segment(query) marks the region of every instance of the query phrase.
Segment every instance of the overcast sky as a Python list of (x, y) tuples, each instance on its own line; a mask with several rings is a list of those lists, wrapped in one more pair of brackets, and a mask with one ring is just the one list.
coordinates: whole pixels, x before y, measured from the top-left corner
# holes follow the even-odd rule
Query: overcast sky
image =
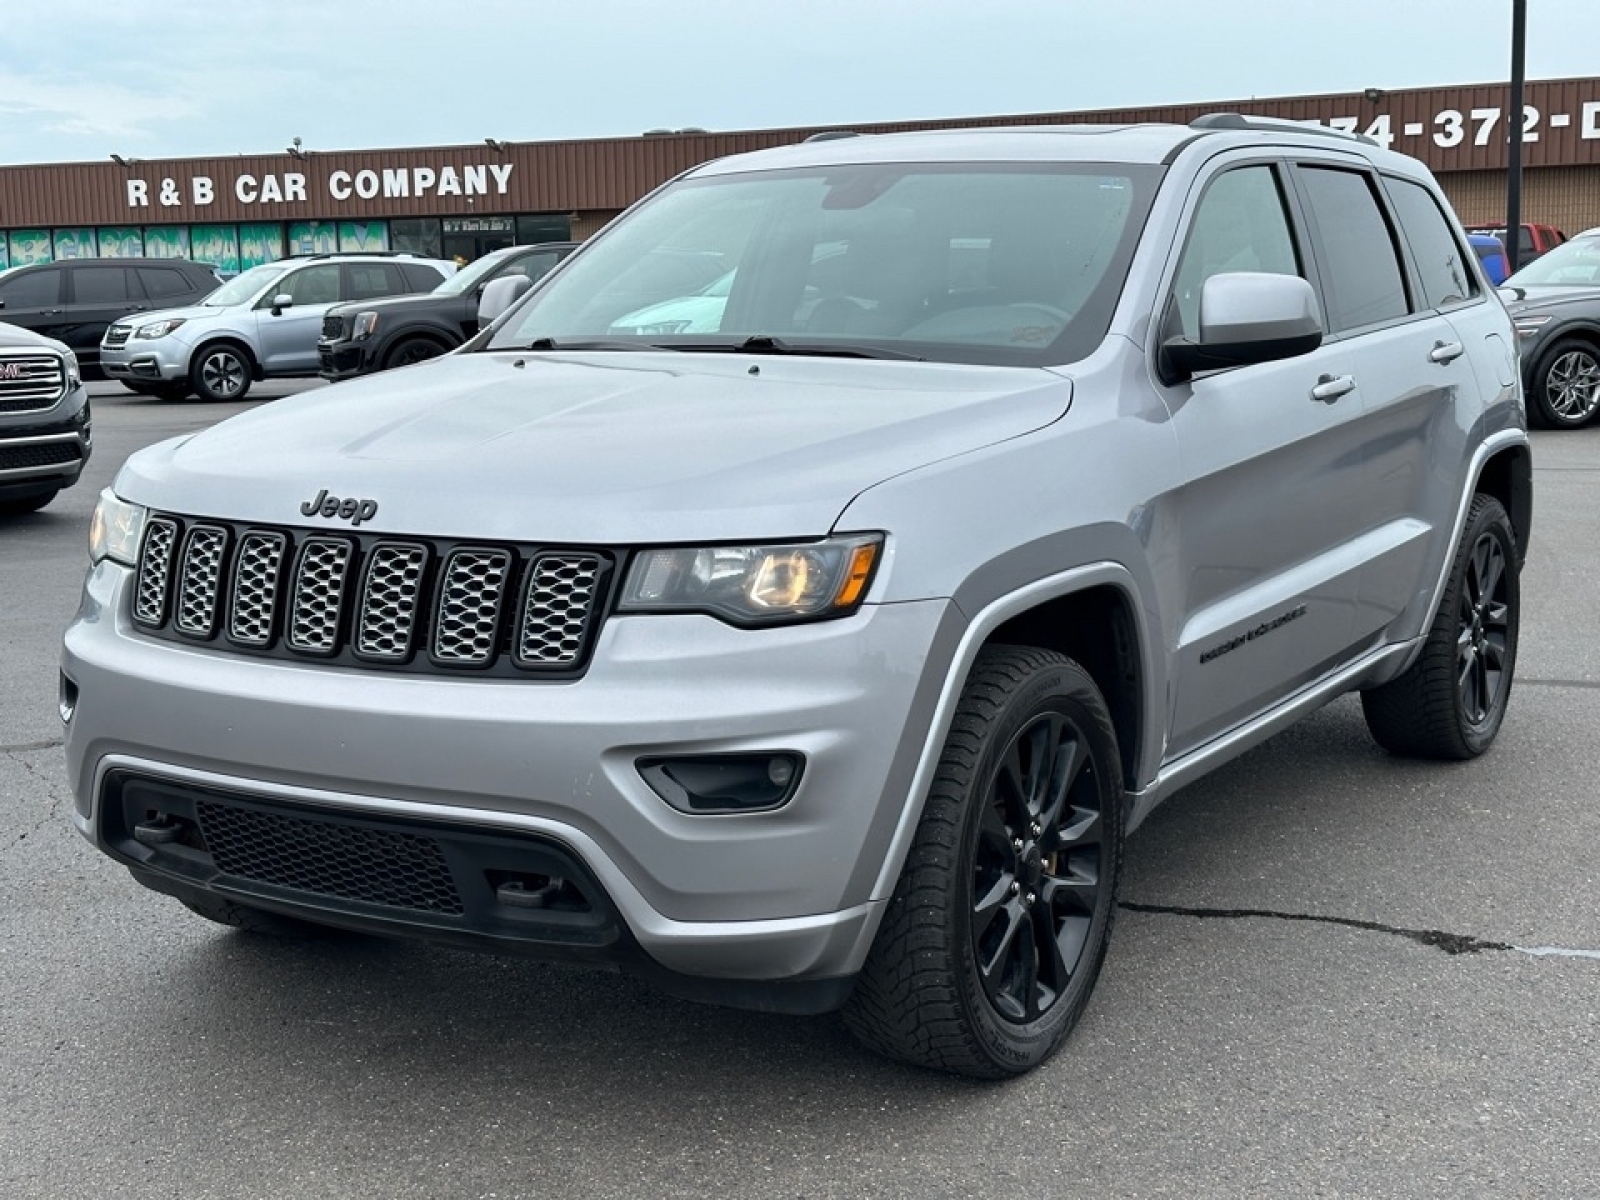
[[(739, 129), (1066, 110), (1498, 81), (1508, 77), (1511, 0), (789, 0), (354, 0), (0, 0), (0, 164), (277, 152), (297, 136), (312, 150), (626, 136), (657, 128)], [(1528, 78), (1600, 75), (1600, 0), (1529, 0)]]

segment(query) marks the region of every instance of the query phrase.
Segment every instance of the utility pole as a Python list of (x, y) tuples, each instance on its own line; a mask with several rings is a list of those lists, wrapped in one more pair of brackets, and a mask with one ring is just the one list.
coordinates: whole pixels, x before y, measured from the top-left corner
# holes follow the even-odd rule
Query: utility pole
[(1526, 28), (1526, 0), (1512, 0), (1512, 52), (1510, 98), (1508, 120), (1510, 136), (1507, 181), (1506, 230), (1506, 250), (1509, 272), (1515, 272), (1519, 268), (1521, 216), (1521, 188), (1523, 133), (1525, 40)]

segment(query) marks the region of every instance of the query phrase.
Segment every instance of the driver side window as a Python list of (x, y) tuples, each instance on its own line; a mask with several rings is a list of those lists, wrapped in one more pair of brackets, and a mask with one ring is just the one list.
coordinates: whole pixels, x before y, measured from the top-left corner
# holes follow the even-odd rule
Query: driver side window
[(1201, 288), (1212, 275), (1228, 272), (1261, 272), (1303, 276), (1276, 172), (1271, 166), (1258, 165), (1232, 169), (1211, 181), (1197, 209), (1177, 271), (1166, 335), (1198, 339)]

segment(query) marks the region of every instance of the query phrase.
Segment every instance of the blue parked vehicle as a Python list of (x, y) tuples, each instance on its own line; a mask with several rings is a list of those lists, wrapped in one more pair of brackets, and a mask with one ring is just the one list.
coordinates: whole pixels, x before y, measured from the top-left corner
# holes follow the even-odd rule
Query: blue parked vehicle
[(1482, 263), (1492, 284), (1498, 287), (1505, 279), (1509, 273), (1508, 258), (1503, 244), (1497, 236), (1484, 233), (1468, 233), (1468, 240), (1478, 258)]

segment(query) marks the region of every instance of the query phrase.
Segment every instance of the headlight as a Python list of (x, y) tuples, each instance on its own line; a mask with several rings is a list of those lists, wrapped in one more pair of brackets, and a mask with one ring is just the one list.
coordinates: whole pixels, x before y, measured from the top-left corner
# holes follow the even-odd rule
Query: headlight
[(96, 563), (107, 558), (131, 566), (136, 565), (138, 551), (147, 515), (146, 508), (122, 500), (107, 489), (102, 491), (91, 521), (89, 537), (89, 549), (91, 561)]
[(833, 538), (808, 544), (653, 549), (640, 552), (629, 567), (618, 610), (637, 612), (704, 612), (744, 626), (778, 624), (844, 615), (857, 609), (864, 597), (883, 544), (881, 533)]
[(184, 324), (185, 318), (163, 320), (139, 326), (132, 335), (136, 339), (156, 339), (166, 336)]
[(379, 321), (379, 314), (371, 311), (364, 311), (357, 314), (354, 321), (353, 336), (354, 340), (363, 340), (369, 337), (376, 331)]
[(1520, 337), (1531, 337), (1552, 320), (1552, 315), (1539, 315), (1519, 316), (1513, 318), (1514, 326)]
[(82, 381), (80, 364), (74, 352), (68, 349), (64, 354), (64, 366), (66, 383), (68, 390), (74, 389), (80, 385)]

